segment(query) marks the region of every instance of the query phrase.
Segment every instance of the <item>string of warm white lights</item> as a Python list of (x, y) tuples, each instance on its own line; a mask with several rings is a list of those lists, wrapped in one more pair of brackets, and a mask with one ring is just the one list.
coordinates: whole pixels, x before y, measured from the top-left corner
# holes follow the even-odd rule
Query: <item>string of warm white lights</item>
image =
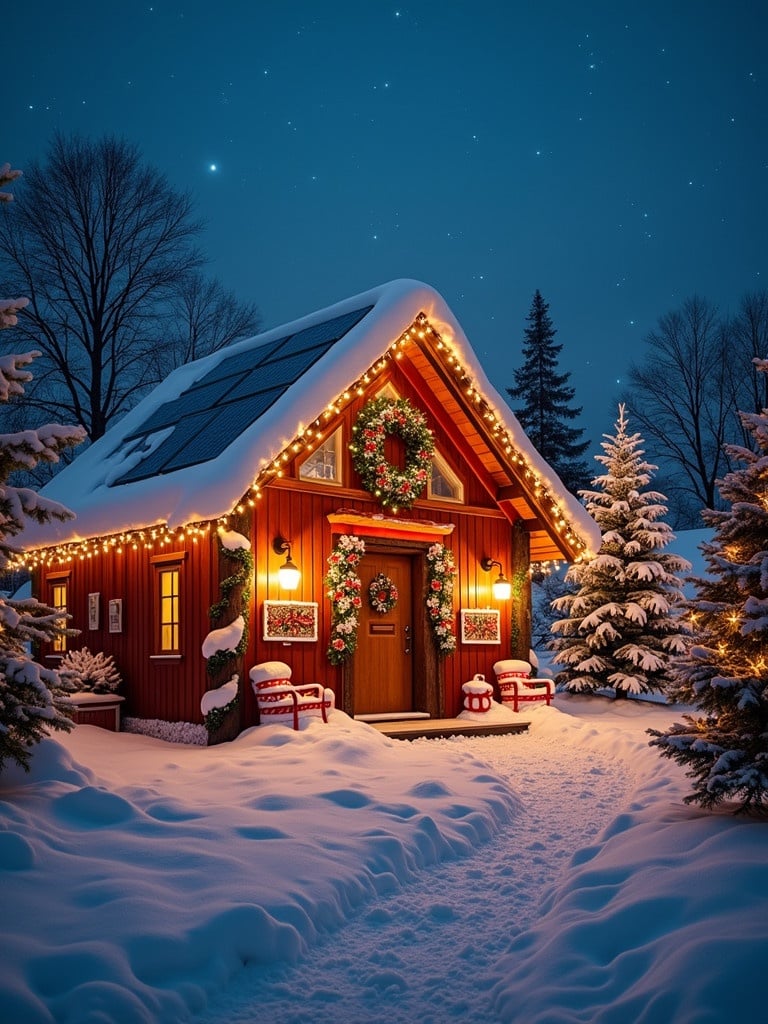
[(195, 543), (210, 532), (211, 523), (190, 523), (178, 528), (170, 528), (164, 525), (131, 530), (115, 534), (67, 542), (54, 546), (22, 553), (11, 568), (28, 570), (55, 565), (64, 566), (97, 558), (102, 555), (111, 553), (122, 555), (128, 551), (160, 549), (190, 539)]
[(301, 429), (280, 454), (261, 470), (250, 489), (234, 511), (241, 512), (248, 506), (253, 507), (262, 496), (264, 488), (272, 479), (284, 476), (286, 463), (299, 452), (310, 450), (323, 440), (323, 429), (328, 420), (338, 415), (355, 399), (363, 396), (370, 385), (388, 365), (388, 359), (399, 360), (408, 344), (415, 341), (430, 342), (490, 427), (491, 431), (504, 454), (514, 467), (519, 467), (537, 499), (549, 507), (555, 529), (561, 534), (579, 557), (583, 557), (586, 545), (566, 518), (566, 511), (547, 487), (524, 453), (516, 446), (511, 435), (482, 393), (460, 359), (454, 346), (444, 339), (421, 312), (414, 322), (390, 347), (387, 353), (368, 368), (365, 373), (340, 394), (310, 426)]
[[(325, 428), (354, 401), (363, 396), (392, 360), (400, 360), (409, 344), (431, 344), (447, 370), (463, 390), (487, 424), (498, 447), (517, 472), (521, 473), (535, 496), (550, 511), (554, 528), (566, 541), (580, 560), (587, 546), (568, 519), (566, 511), (556, 496), (548, 488), (481, 391), (460, 358), (455, 345), (443, 339), (423, 312), (416, 319), (389, 348), (385, 355), (377, 359), (363, 374), (335, 398), (315, 420), (299, 429), (293, 438), (257, 475), (248, 491), (231, 511), (217, 520), (218, 529), (228, 528), (229, 517), (256, 506), (270, 482), (285, 476), (288, 463), (300, 453), (310, 451), (323, 442)], [(163, 525), (70, 542), (53, 547), (28, 552), (19, 559), (18, 567), (30, 569), (43, 565), (64, 564), (85, 560), (112, 551), (120, 554), (127, 548), (164, 546), (189, 536), (195, 543), (200, 535), (209, 532), (212, 523), (191, 523), (178, 528), (170, 528)]]

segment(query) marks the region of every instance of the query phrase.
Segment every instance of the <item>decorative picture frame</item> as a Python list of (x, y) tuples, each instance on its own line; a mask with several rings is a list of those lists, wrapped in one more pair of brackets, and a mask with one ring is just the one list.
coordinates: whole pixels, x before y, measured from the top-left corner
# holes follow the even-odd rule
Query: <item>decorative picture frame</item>
[(108, 625), (109, 633), (122, 633), (123, 629), (123, 599), (111, 599), (108, 603)]
[(496, 609), (461, 609), (460, 613), (461, 623), (461, 644), (492, 644), (499, 645), (501, 641), (501, 634), (500, 611)]
[(96, 592), (88, 594), (88, 629), (92, 631), (100, 629), (100, 593)]
[(263, 641), (300, 642), (316, 642), (318, 638), (318, 602), (272, 600), (264, 600), (263, 605)]

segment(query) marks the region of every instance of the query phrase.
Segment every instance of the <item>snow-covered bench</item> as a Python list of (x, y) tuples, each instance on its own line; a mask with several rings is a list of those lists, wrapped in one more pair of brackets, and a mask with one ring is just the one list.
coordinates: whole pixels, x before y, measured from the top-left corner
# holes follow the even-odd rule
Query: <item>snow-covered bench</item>
[(531, 678), (531, 666), (529, 662), (517, 659), (505, 659), (496, 662), (493, 666), (503, 704), (511, 706), (516, 713), (521, 704), (544, 702), (549, 706), (554, 696), (554, 681), (549, 678)]
[(261, 722), (281, 722), (292, 725), (293, 729), (298, 731), (301, 718), (308, 717), (321, 717), (323, 722), (327, 722), (327, 710), (333, 706), (333, 691), (323, 687), (320, 683), (292, 684), (290, 680), (292, 670), (285, 662), (271, 661), (258, 664), (251, 669), (249, 674), (258, 705)]

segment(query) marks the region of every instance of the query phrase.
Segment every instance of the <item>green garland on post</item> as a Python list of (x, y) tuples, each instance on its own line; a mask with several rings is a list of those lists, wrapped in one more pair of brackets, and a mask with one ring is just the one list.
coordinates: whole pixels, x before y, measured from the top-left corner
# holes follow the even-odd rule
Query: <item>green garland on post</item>
[(212, 620), (217, 619), (228, 610), (233, 592), (241, 587), (239, 615), (244, 619), (244, 630), (235, 650), (221, 650), (216, 652), (207, 659), (207, 673), (212, 676), (216, 675), (233, 660), (246, 652), (249, 635), (249, 617), (251, 586), (254, 564), (252, 552), (246, 548), (226, 548), (219, 537), (220, 554), (239, 563), (239, 570), (221, 581), (220, 585), (221, 599), (210, 607), (209, 616)]
[(239, 703), (239, 695), (237, 695), (226, 706), (213, 708), (204, 717), (205, 727), (209, 734), (216, 732), (223, 723), (229, 713), (235, 709)]

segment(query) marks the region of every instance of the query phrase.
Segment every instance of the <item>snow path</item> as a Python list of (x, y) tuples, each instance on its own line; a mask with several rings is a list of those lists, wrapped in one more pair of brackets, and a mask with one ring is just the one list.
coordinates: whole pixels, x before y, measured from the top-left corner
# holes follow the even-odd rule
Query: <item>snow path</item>
[(423, 741), (418, 743), (458, 744), (508, 780), (523, 804), (510, 822), (473, 856), (429, 868), (414, 884), (368, 904), (342, 929), (326, 936), (300, 964), (247, 968), (197, 1021), (201, 1024), (242, 1024), (268, 1020), (272, 1024), (377, 1024), (440, 1024), (452, 1020), (481, 1024), (500, 1020), (490, 1005), (490, 990), (498, 978), (492, 970), (515, 936), (532, 924), (547, 888), (566, 871), (573, 852), (590, 844), (625, 805), (637, 779), (628, 762), (551, 737), (524, 735)]

